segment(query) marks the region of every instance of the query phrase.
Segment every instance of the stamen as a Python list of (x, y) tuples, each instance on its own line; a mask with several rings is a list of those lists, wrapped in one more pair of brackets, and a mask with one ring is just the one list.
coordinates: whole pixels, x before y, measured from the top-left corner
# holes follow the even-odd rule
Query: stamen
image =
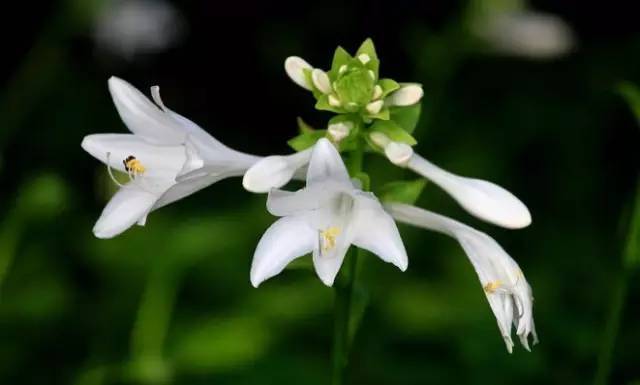
[(107, 167), (108, 173), (113, 182), (120, 187), (124, 187), (124, 185), (117, 180), (114, 175), (112, 171), (112, 168), (110, 164), (110, 159), (111, 153), (109, 152), (108, 151), (106, 155), (107, 161)]
[(320, 231), (320, 244), (321, 252), (327, 252), (335, 248), (336, 244), (336, 238), (341, 234), (341, 229), (337, 227), (333, 226)]
[(495, 280), (497, 281), (492, 281), (483, 286), (484, 291), (488, 294), (492, 294), (502, 286), (502, 282), (499, 280)]

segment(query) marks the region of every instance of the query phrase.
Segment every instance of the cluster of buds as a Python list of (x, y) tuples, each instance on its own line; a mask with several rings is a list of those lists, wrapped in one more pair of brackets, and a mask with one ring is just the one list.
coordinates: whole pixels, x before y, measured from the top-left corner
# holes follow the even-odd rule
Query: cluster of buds
[(380, 62), (371, 39), (367, 39), (353, 56), (340, 46), (334, 53), (331, 69), (327, 71), (313, 67), (305, 60), (296, 56), (288, 57), (285, 62), (285, 69), (290, 78), (298, 85), (310, 91), (316, 99), (316, 109), (340, 114), (329, 121), (326, 132), (314, 132), (301, 130), (302, 138), (298, 138), (292, 145), (297, 151), (311, 146), (321, 136), (326, 136), (335, 143), (339, 143), (363, 129), (394, 131), (403, 130), (409, 135), (415, 125), (415, 121), (407, 127), (402, 127), (405, 115), (418, 115), (412, 111), (418, 107), (423, 94), (422, 85), (415, 83), (399, 83), (392, 79), (379, 77)]

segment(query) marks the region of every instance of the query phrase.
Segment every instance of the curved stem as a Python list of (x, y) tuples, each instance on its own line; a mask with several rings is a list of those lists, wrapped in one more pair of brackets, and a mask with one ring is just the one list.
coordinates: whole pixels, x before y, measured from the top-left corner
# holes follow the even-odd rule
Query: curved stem
[[(351, 342), (356, 330), (357, 325), (352, 318), (359, 255), (363, 251), (352, 246), (348, 253), (345, 264), (341, 270), (339, 279), (335, 286), (335, 304), (334, 333), (332, 359), (333, 360), (332, 381), (332, 385), (341, 385), (345, 383), (345, 374), (348, 363)], [(355, 178), (362, 171), (364, 152), (363, 146), (361, 145), (356, 150), (351, 153), (347, 163), (350, 175)], [(366, 189), (369, 186), (362, 186)]]

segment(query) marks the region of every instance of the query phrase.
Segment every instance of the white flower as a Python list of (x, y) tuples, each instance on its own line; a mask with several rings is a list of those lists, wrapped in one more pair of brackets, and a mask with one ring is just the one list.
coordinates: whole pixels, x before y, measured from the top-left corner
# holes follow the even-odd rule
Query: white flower
[(538, 342), (532, 311), (533, 300), (530, 287), (517, 263), (504, 251), (497, 242), (487, 235), (452, 219), (409, 205), (396, 203), (392, 203), (385, 206), (394, 218), (398, 221), (443, 233), (452, 237), (456, 238), (465, 251), (479, 278), (491, 308), (497, 320), (498, 326), (506, 344), (508, 351), (512, 352), (513, 342), (511, 336), (511, 326), (512, 324), (523, 346), (529, 351), (528, 335), (532, 335), (534, 345)]
[(517, 229), (528, 226), (531, 222), (530, 212), (524, 204), (510, 192), (495, 184), (487, 181), (459, 176), (442, 169), (415, 153), (409, 145), (392, 141), (383, 133), (376, 132), (370, 134), (371, 140), (383, 149), (388, 159), (393, 163), (402, 167), (406, 167), (430, 180), (448, 193), (466, 210), (473, 215), (488, 222), (507, 228)]
[(327, 286), (332, 286), (350, 244), (373, 252), (383, 260), (394, 264), (404, 271), (408, 264), (406, 252), (394, 221), (384, 210), (377, 199), (370, 193), (356, 189), (351, 182), (344, 164), (337, 151), (327, 139), (321, 139), (314, 146), (307, 173), (307, 186), (296, 192), (273, 190), (269, 195), (267, 207), (271, 214), (281, 217), (265, 233), (259, 243), (255, 252), (251, 269), (251, 283), (256, 287), (263, 281), (280, 273), (290, 261), (311, 252), (316, 273)]
[[(166, 108), (160, 99), (158, 86), (151, 89), (157, 106), (130, 84), (113, 76), (109, 81), (109, 88), (115, 105), (124, 123), (133, 134), (97, 134), (86, 136), (82, 143), (82, 148), (107, 165), (110, 175), (121, 188), (108, 203), (94, 227), (93, 232), (98, 238), (112, 238), (136, 223), (143, 225), (149, 212), (182, 198), (223, 178), (241, 175), (260, 158), (235, 151), (223, 145), (194, 123)], [(118, 182), (112, 173), (112, 168), (127, 173), (130, 179), (125, 185)]]
[(562, 19), (554, 15), (540, 12), (525, 10), (517, 10), (513, 11), (493, 11), (472, 25), (472, 33), (489, 43), (497, 52), (534, 59), (550, 59), (564, 55), (571, 51), (575, 44), (574, 34), (569, 25)]
[(95, 24), (95, 38), (98, 48), (131, 60), (137, 54), (144, 54), (160, 52), (174, 45), (184, 36), (185, 24), (184, 19), (173, 5), (163, 0), (107, 0), (98, 15)]

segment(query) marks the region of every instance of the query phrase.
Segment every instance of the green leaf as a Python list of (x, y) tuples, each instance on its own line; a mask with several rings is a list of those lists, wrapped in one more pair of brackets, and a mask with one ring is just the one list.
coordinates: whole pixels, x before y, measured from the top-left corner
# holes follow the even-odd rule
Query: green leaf
[(412, 181), (397, 181), (388, 183), (381, 188), (378, 195), (383, 202), (396, 202), (408, 204), (415, 204), (415, 203), (421, 194), (427, 182), (425, 179), (419, 179)]
[(344, 65), (348, 65), (352, 58), (350, 54), (346, 50), (339, 46), (335, 50), (332, 63), (331, 72), (334, 78), (339, 74), (340, 67)]
[(398, 142), (405, 143), (411, 146), (417, 144), (417, 141), (408, 133), (392, 120), (378, 120), (370, 127), (371, 131), (377, 131), (381, 132), (385, 134), (393, 141)]
[(310, 133), (315, 131), (315, 129), (305, 122), (301, 117), (297, 117), (296, 119), (300, 134), (301, 133)]
[(409, 134), (413, 133), (419, 120), (421, 112), (421, 106), (420, 102), (410, 106), (402, 107), (392, 107), (390, 111), (390, 119), (405, 130)]
[(372, 60), (378, 60), (378, 57), (375, 48), (374, 44), (371, 38), (367, 38), (361, 45), (357, 51), (356, 56), (356, 57), (363, 53), (368, 55)]
[(400, 88), (400, 85), (395, 81), (394, 80), (385, 78), (386, 79), (381, 79), (378, 81), (378, 85), (382, 88), (383, 91), (382, 98), (386, 97), (387, 95), (396, 90)]
[(628, 82), (622, 82), (618, 87), (618, 91), (624, 98), (632, 110), (637, 121), (640, 123), (640, 90), (634, 85)]
[(311, 147), (320, 139), (326, 136), (326, 130), (314, 130), (314, 131), (302, 133), (299, 135), (289, 140), (287, 144), (295, 150), (297, 151), (301, 151)]
[(639, 181), (636, 188), (635, 200), (633, 204), (634, 206), (628, 232), (627, 240), (625, 248), (623, 260), (625, 267), (633, 269), (634, 268), (640, 267), (640, 181)]

